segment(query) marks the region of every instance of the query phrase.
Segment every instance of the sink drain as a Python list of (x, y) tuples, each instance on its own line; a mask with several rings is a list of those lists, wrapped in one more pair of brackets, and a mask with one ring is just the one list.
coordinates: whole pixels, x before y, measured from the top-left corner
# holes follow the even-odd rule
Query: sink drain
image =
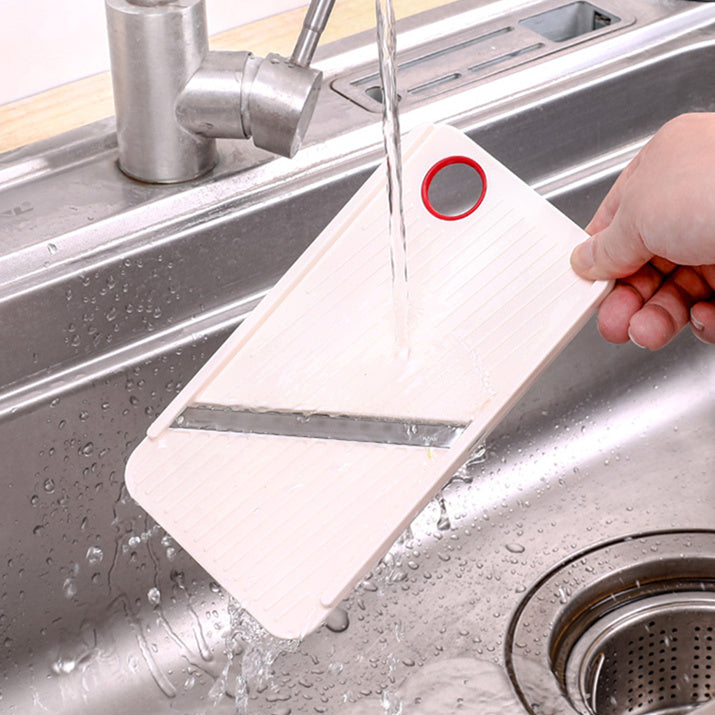
[(586, 715), (680, 715), (715, 697), (715, 532), (700, 532), (651, 534), (610, 543), (578, 555), (545, 576), (529, 593), (512, 621), (507, 646), (507, 664), (513, 683), (528, 711), (538, 715), (581, 714)]
[(715, 593), (706, 595), (696, 592), (686, 592), (646, 598), (623, 606), (595, 623), (579, 640), (569, 657), (566, 673), (567, 692), (584, 693), (587, 697), (589, 710), (600, 715), (639, 714), (666, 711), (670, 713), (687, 712), (693, 704), (705, 702), (715, 696), (715, 685), (712, 681), (713, 671), (713, 643), (715, 635)]

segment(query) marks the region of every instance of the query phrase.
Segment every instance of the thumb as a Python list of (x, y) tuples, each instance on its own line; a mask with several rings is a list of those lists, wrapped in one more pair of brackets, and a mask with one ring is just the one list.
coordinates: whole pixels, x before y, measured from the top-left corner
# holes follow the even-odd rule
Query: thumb
[(582, 243), (576, 246), (571, 256), (571, 264), (575, 272), (585, 278), (593, 280), (607, 280), (631, 275), (653, 258), (653, 253), (649, 251), (639, 233), (632, 229), (628, 231), (622, 227), (618, 212), (612, 222), (602, 230), (598, 232)]

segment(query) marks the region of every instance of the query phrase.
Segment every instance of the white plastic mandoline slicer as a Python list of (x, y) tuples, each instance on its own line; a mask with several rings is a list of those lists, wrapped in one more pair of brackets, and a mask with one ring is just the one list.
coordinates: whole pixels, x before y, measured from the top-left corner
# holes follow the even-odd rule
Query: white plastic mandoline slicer
[(496, 425), (541, 370), (581, 327), (610, 286), (581, 280), (570, 269), (569, 254), (585, 233), (462, 133), (447, 126), (426, 126), (409, 133), (403, 148), (404, 191), (409, 283), (409, 357), (396, 348), (384, 166), (378, 169), (251, 314), (153, 424), (127, 464), (126, 481), (131, 495), (232, 595), (270, 632), (281, 638), (300, 638), (318, 627), (466, 459), (471, 449)]

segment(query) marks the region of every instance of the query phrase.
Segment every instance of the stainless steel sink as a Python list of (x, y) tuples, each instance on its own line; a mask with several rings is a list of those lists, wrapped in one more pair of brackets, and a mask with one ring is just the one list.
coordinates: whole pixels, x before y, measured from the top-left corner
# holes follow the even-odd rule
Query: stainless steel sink
[[(671, 652), (674, 622), (692, 622), (677, 609), (696, 591), (699, 660), (689, 657), (687, 680), (697, 660), (704, 686), (671, 704), (685, 710), (715, 694), (708, 684), (715, 545), (715, 350), (684, 334), (658, 354), (604, 343), (590, 323), (553, 363), (487, 442), (321, 629), (300, 643), (271, 639), (126, 494), (123, 465), (149, 424), (358, 187), (380, 158), (378, 117), (365, 102), (346, 98), (345, 87), (373, 73), (371, 36), (357, 36), (321, 55), (326, 81), (305, 149), (292, 161), (224, 143), (211, 180), (173, 187), (140, 184), (120, 175), (111, 121), (0, 156), (0, 287), (4, 338), (0, 346), (0, 536), (0, 710), (4, 713), (328, 713), (373, 714), (664, 712), (665, 704), (644, 691), (639, 705), (604, 706), (601, 673), (620, 674), (608, 654), (622, 641), (605, 635), (625, 623), (637, 640), (641, 605), (663, 605), (665, 635), (653, 645)], [(411, 94), (402, 117), (404, 129), (426, 121), (448, 121), (463, 129), (578, 222), (585, 223), (617, 173), (662, 122), (684, 111), (714, 110), (715, 6), (674, 0), (644, 0), (605, 5), (595, 28), (562, 41), (538, 35), (522, 19), (552, 11), (565, 3), (457, 3), (402, 23), (403, 59), (422, 61), (418, 86), (450, 75), (451, 47), (483, 35), (520, 38), (500, 67), (489, 43), (474, 46), (482, 71)], [(538, 57), (509, 55), (539, 42)], [(603, 661), (589, 647), (602, 643)]]

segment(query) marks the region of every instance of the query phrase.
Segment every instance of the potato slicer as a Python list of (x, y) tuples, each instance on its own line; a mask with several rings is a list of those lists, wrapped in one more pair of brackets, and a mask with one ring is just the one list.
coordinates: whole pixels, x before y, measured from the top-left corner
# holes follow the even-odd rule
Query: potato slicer
[(424, 126), (408, 134), (402, 148), (409, 287), (409, 355), (396, 346), (384, 166), (377, 170), (257, 307), (158, 418), (127, 464), (126, 482), (131, 495), (266, 629), (280, 638), (300, 638), (316, 629), (387, 549), (519, 398), (536, 376), (582, 326), (609, 288), (606, 282), (587, 282), (571, 272), (569, 254), (584, 232), (461, 132), (448, 126)]

